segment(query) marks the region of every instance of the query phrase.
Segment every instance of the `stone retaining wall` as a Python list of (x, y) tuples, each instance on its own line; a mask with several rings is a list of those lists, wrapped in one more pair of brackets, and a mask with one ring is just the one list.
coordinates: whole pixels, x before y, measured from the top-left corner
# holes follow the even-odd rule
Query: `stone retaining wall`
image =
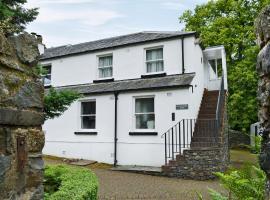
[(243, 148), (245, 145), (246, 147), (250, 146), (250, 136), (246, 134), (239, 131), (234, 130), (230, 129), (229, 132), (229, 144), (230, 148)]
[(38, 200), (43, 199), (43, 170), (42, 149), (44, 145), (44, 135), (40, 126), (44, 123), (43, 105), (43, 99), (44, 91), (43, 86), (38, 77), (34, 72), (38, 62), (39, 53), (38, 48), (38, 42), (36, 36), (25, 33), (15, 36), (7, 38), (0, 31), (0, 189), (1, 199), (6, 199), (11, 200), (15, 199), (32, 200)]
[(184, 150), (183, 155), (177, 155), (175, 161), (170, 161), (168, 165), (162, 167), (162, 171), (164, 176), (183, 178), (188, 179), (203, 180), (213, 179), (217, 177), (213, 174), (216, 172), (224, 172), (227, 168), (229, 164), (230, 159), (229, 154), (228, 135), (227, 112), (227, 108), (225, 105), (224, 112), (223, 122), (222, 129), (220, 135), (218, 144), (216, 147), (200, 148), (196, 148)]

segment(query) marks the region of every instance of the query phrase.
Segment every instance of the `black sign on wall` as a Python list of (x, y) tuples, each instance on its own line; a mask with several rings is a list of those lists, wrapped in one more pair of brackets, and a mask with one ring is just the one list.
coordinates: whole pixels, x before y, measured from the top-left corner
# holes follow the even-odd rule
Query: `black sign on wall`
[(176, 110), (184, 110), (188, 109), (188, 104), (180, 104), (176, 105)]

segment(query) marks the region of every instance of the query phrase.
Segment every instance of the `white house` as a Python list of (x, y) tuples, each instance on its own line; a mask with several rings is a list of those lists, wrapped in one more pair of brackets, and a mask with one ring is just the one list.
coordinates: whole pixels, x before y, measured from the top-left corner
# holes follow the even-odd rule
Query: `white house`
[[(197, 119), (201, 103), (205, 91), (219, 90), (221, 82), (221, 72), (223, 72), (225, 90), (227, 86), (226, 60), (224, 47), (220, 46), (202, 50), (195, 32), (142, 32), (73, 45), (68, 45), (46, 49), (41, 58), (41, 64), (49, 70), (45, 80), (45, 85), (54, 87), (58, 89), (69, 89), (78, 91), (85, 96), (73, 103), (65, 113), (58, 118), (46, 121), (43, 127), (45, 133), (46, 141), (43, 153), (45, 154), (73, 158), (83, 158), (118, 165), (161, 166), (165, 163), (164, 133), (182, 119)], [(186, 142), (191, 143), (192, 131)]]

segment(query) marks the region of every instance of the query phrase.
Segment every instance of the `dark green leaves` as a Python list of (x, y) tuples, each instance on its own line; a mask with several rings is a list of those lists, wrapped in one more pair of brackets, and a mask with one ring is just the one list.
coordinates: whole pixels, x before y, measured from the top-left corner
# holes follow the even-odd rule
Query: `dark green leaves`
[(22, 6), (28, 1), (24, 0), (0, 0), (0, 22), (4, 22), (6, 23), (1, 23), (0, 29), (6, 33), (7, 34), (19, 33), (20, 32), (24, 30), (26, 25), (30, 22), (34, 21), (36, 18), (38, 14), (38, 8), (27, 9)]
[(58, 117), (67, 110), (71, 103), (81, 97), (82, 96), (78, 93), (74, 91), (66, 90), (56, 91), (55, 89), (51, 88), (45, 96), (44, 99), (44, 105), (45, 119), (51, 119), (57, 117)]
[(248, 131), (251, 124), (257, 121), (257, 109), (256, 92), (257, 86), (256, 63), (256, 59), (258, 51), (255, 41), (256, 41), (256, 37), (254, 29), (254, 22), (259, 12), (265, 5), (270, 4), (270, 0), (218, 0), (205, 3), (207, 4), (198, 5), (194, 11), (186, 10), (180, 18), (180, 22), (184, 22), (186, 25), (186, 30), (191, 30), (199, 32), (203, 47), (220, 45), (224, 45), (227, 53), (228, 78), (229, 86), (229, 99), (228, 103), (229, 117), (229, 121), (231, 128), (243, 131)]

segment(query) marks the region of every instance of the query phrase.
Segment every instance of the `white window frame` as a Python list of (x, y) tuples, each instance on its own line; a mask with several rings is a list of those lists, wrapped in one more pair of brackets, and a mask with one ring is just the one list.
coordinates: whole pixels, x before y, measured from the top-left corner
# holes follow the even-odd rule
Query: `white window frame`
[[(155, 111), (156, 113), (155, 104), (155, 96), (153, 95), (147, 95), (143, 96), (134, 96), (133, 99), (133, 130), (135, 130), (135, 132), (152, 132), (156, 130), (156, 116)], [(141, 114), (154, 114), (154, 129), (137, 129), (136, 126), (136, 115), (140, 115)], [(136, 99), (142, 99), (144, 98), (153, 98), (154, 102), (154, 112), (146, 113), (136, 113)]]
[[(48, 63), (49, 64), (45, 64), (40, 67), (43, 68), (50, 67), (51, 68), (50, 72), (51, 70), (51, 72), (46, 74), (47, 75), (41, 75), (41, 79), (44, 86), (46, 87), (47, 86), (51, 86), (52, 84), (52, 68), (52, 64)], [(44, 80), (46, 76), (47, 76), (50, 75), (50, 83), (49, 84), (45, 84)]]
[[(78, 115), (79, 119), (78, 117), (78, 128), (79, 126), (78, 130), (83, 131), (95, 131), (97, 128), (97, 104), (96, 99), (83, 99), (78, 101), (79, 103), (78, 110), (79, 110)], [(82, 103), (84, 103), (85, 102), (95, 102), (96, 104), (96, 113), (94, 114), (84, 114), (83, 116), (82, 111)], [(91, 129), (87, 128), (89, 129), (82, 128), (82, 122), (83, 124), (82, 117), (84, 116), (95, 116), (95, 128)]]
[[(107, 54), (97, 55), (97, 67), (98, 65), (97, 70), (97, 74), (98, 80), (104, 80), (113, 78), (113, 70), (114, 72), (113, 68), (113, 64), (114, 60), (113, 57), (113, 53), (109, 53)], [(111, 56), (112, 58), (112, 64), (111, 66), (101, 67), (100, 68), (99, 62), (100, 58), (104, 57), (108, 57)], [(110, 68), (112, 69), (112, 73), (111, 76), (107, 77), (100, 77), (99, 75), (100, 69), (107, 69), (105, 68)]]
[[(144, 49), (144, 55), (145, 65), (145, 69), (146, 73), (144, 73), (148, 75), (153, 74), (160, 74), (165, 72), (165, 68), (164, 55), (164, 47), (162, 44), (161, 46), (149, 47)], [(163, 69), (162, 71), (154, 72), (147, 72), (147, 63), (153, 62), (157, 62), (159, 61), (163, 61)], [(162, 49), (162, 55), (163, 59), (151, 60), (147, 60), (147, 51), (152, 50), (156, 50), (158, 49)]]

